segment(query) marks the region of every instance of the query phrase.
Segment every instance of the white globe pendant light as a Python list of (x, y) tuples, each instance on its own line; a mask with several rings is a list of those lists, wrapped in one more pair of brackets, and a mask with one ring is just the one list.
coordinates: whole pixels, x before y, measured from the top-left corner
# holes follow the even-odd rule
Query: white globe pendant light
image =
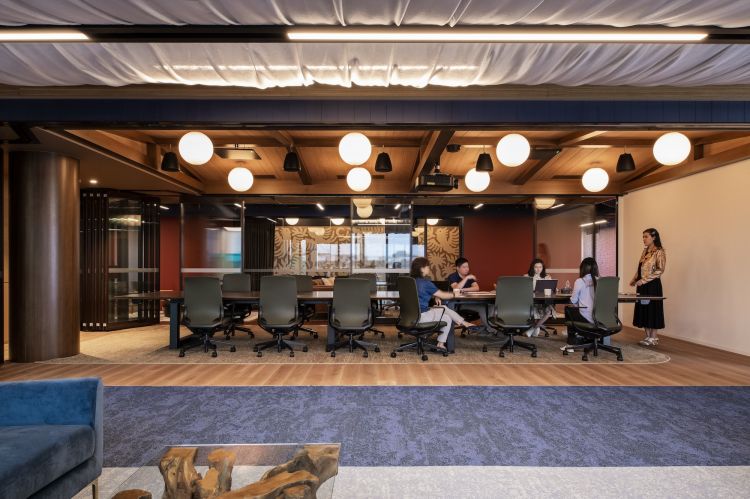
[(501, 138), (496, 147), (496, 154), (500, 162), (504, 165), (510, 167), (515, 167), (524, 163), (528, 158), (530, 154), (530, 145), (527, 139), (522, 135), (513, 133), (505, 136)]
[(358, 216), (361, 218), (368, 218), (372, 215), (373, 211), (373, 207), (370, 205), (362, 207), (358, 207), (356, 211)]
[(435, 226), (438, 223), (440, 219), (436, 218), (427, 218), (426, 220), (427, 224), (431, 226)]
[(228, 183), (233, 190), (240, 192), (244, 192), (248, 190), (252, 187), (254, 180), (252, 172), (248, 169), (244, 167), (237, 167), (232, 169), (228, 175)]
[(291, 218), (285, 218), (286, 223), (293, 226), (297, 224), (299, 222), (299, 218), (293, 217), (289, 217)]
[(539, 198), (535, 198), (534, 202), (537, 209), (548, 209), (552, 207), (555, 203), (555, 198), (547, 198), (537, 197)]
[(476, 170), (476, 168), (472, 168), (467, 173), (464, 179), (464, 183), (469, 190), (473, 192), (481, 192), (487, 189), (490, 183), (490, 177), (489, 172), (483, 171), (481, 172)]
[(678, 132), (671, 132), (665, 134), (658, 138), (653, 147), (653, 155), (658, 162), (664, 165), (675, 165), (684, 161), (689, 155), (691, 148), (690, 140), (683, 134)]
[(181, 137), (178, 145), (178, 149), (181, 157), (187, 162), (196, 166), (205, 164), (213, 157), (213, 145), (209, 137), (200, 132), (189, 132)]
[(330, 220), (333, 225), (335, 225), (339, 226), (343, 224), (345, 220), (343, 219), (345, 218), (331, 218)]
[(582, 184), (585, 189), (590, 192), (598, 192), (606, 188), (609, 181), (609, 177), (607, 173), (603, 168), (595, 167), (587, 170), (582, 177)]
[(342, 138), (339, 144), (339, 153), (342, 160), (348, 164), (354, 166), (364, 164), (369, 158), (372, 151), (372, 147), (368, 138), (363, 133), (353, 132), (346, 135)]
[(362, 167), (355, 167), (348, 172), (346, 180), (349, 188), (357, 192), (365, 191), (371, 185), (371, 175), (369, 171)]
[(352, 198), (352, 203), (358, 208), (362, 207), (369, 206), (373, 203), (371, 198)]

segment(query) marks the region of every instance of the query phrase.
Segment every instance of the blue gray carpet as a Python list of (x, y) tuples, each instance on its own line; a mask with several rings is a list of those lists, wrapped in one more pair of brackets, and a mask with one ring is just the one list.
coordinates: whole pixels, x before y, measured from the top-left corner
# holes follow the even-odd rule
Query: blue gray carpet
[(606, 466), (729, 466), (750, 465), (750, 387), (214, 387), (108, 387), (105, 391), (105, 466), (138, 466), (144, 463), (144, 457), (169, 444), (321, 442), (342, 442), (342, 466), (566, 466), (583, 467)]

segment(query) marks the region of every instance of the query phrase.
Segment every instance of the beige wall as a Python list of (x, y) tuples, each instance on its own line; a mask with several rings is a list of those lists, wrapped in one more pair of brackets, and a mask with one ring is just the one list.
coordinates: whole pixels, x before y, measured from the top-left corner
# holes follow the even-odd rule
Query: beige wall
[[(750, 355), (750, 317), (747, 312), (750, 308), (750, 201), (750, 159), (706, 172), (631, 193), (621, 199), (619, 214), (619, 268), (623, 289), (632, 291), (628, 284), (635, 271), (642, 248), (641, 237), (643, 229), (653, 227), (660, 231), (667, 254), (667, 265), (663, 279), (664, 293), (668, 298), (665, 303), (666, 328), (662, 334), (739, 353)], [(632, 305), (622, 307), (621, 316), (625, 324), (632, 325)]]

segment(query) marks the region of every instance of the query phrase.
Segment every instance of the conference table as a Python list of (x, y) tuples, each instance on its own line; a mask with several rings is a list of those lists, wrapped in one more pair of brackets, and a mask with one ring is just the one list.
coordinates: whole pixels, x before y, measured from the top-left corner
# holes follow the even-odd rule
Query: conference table
[[(161, 291), (155, 292), (127, 294), (119, 297), (136, 300), (163, 300), (168, 301), (170, 314), (169, 343), (169, 349), (176, 349), (180, 347), (180, 334), (179, 330), (182, 304), (184, 300), (183, 291)], [(489, 304), (495, 302), (495, 291), (481, 291), (464, 293), (455, 296), (446, 302), (473, 304)], [(324, 291), (300, 292), (297, 296), (299, 304), (304, 305), (325, 304), (331, 306), (333, 299), (333, 291), (326, 290)], [(223, 301), (227, 304), (257, 304), (260, 300), (260, 292), (226, 292), (222, 293)], [(571, 293), (554, 293), (548, 296), (541, 293), (535, 293), (534, 298), (535, 303), (553, 305), (570, 303)], [(621, 303), (633, 303), (640, 300), (664, 300), (665, 297), (646, 296), (633, 294), (620, 294), (617, 299)], [(370, 295), (372, 301), (399, 301), (399, 291), (379, 291)], [(332, 342), (329, 330), (328, 345)]]

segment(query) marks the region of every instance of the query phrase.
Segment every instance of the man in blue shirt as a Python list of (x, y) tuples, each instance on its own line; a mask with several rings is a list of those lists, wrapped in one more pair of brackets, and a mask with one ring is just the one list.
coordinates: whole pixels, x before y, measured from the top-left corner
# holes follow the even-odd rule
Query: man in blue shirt
[[(461, 257), (455, 261), (456, 271), (448, 276), (447, 281), (455, 291), (457, 289), (463, 292), (471, 292), (480, 290), (477, 279), (470, 271), (470, 267), (468, 259)], [(460, 310), (471, 310), (478, 314), (484, 328), (485, 333), (493, 334), (497, 333), (493, 329), (489, 327), (487, 320), (488, 305), (479, 303), (469, 304), (454, 303), (450, 304)]]

